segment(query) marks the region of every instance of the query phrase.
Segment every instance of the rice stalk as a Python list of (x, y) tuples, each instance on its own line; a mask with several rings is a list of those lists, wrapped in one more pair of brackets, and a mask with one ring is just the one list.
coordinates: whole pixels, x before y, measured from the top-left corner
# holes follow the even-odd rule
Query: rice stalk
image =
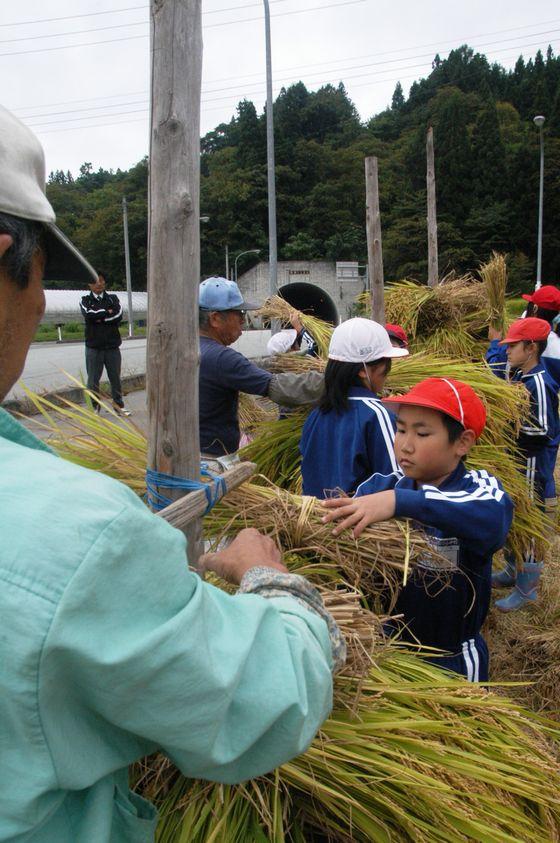
[(321, 319), (297, 310), (280, 296), (275, 295), (268, 298), (260, 309), (254, 315), (267, 320), (279, 320), (289, 328), (291, 324), (291, 318), (294, 313), (298, 316), (305, 329), (311, 334), (318, 346), (318, 352), (321, 357), (326, 358), (333, 329), (333, 326)]
[(317, 565), (314, 581), (321, 582), (318, 573), (322, 566), (328, 566), (345, 583), (365, 595), (369, 605), (380, 614), (391, 610), (405, 571), (419, 559), (428, 555), (436, 562), (444, 562), (433, 549), (422, 532), (412, 529), (408, 521), (392, 520), (372, 525), (366, 529), (358, 539), (354, 539), (349, 531), (337, 537), (332, 535), (332, 524), (323, 524), (321, 520), (324, 510), (315, 498), (301, 497), (282, 490), (262, 478), (266, 485), (258, 485), (254, 480), (228, 493), (205, 518), (205, 534), (218, 542), (246, 527), (255, 527), (270, 536), (288, 553)]
[(507, 322), (506, 302), (507, 268), (505, 256), (494, 251), (490, 259), (480, 266), (479, 273), (485, 287), (488, 304), (488, 321), (490, 326), (498, 330), (503, 335), (505, 334)]
[(233, 825), (244, 811), (248, 824), (244, 837), (230, 836), (229, 840), (251, 840), (256, 826), (269, 842), (313, 840), (314, 831), (338, 841), (438, 841), (448, 843), (471, 840), (538, 843), (558, 840), (560, 824), (560, 767), (546, 740), (559, 737), (551, 725), (504, 698), (451, 676), (398, 646), (386, 644), (377, 648), (367, 679), (337, 678), (344, 694), (356, 700), (353, 711), (343, 705), (334, 710), (306, 753), (280, 767), (275, 773), (232, 788), (187, 780), (165, 759), (150, 759), (142, 793), (160, 806), (159, 842), (225, 840), (220, 834), (227, 821), (236, 833), (242, 828), (242, 820)]
[(559, 544), (557, 538), (552, 547), (552, 551), (545, 561), (536, 603), (515, 613), (502, 613), (494, 608), (488, 618), (485, 629), (493, 665), (493, 675), (497, 681), (512, 680), (524, 683), (510, 691), (520, 702), (536, 711), (542, 711), (560, 721), (560, 565)]

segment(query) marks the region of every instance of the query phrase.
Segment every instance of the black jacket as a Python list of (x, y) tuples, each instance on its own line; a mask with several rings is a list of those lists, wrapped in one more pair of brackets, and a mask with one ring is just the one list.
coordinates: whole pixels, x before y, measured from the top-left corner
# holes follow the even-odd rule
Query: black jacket
[(104, 291), (100, 300), (92, 293), (82, 297), (80, 304), (80, 308), (85, 321), (85, 343), (88, 348), (108, 349), (120, 347), (122, 341), (118, 327), (122, 320), (122, 307), (117, 296)]

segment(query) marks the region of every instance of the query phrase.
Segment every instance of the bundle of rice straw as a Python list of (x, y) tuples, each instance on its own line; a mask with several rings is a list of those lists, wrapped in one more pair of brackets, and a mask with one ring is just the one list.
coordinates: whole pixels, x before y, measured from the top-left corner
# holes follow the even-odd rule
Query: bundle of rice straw
[(289, 328), (292, 314), (297, 315), (305, 329), (311, 334), (318, 346), (318, 352), (321, 357), (327, 356), (330, 339), (333, 330), (333, 326), (318, 318), (297, 310), (281, 297), (276, 295), (268, 298), (260, 309), (254, 315), (267, 320), (279, 320)]
[(479, 273), (485, 288), (488, 305), (488, 322), (490, 326), (498, 330), (504, 336), (507, 325), (506, 300), (507, 274), (507, 268), (505, 256), (494, 251), (490, 260), (480, 266)]
[[(437, 563), (438, 559), (444, 564), (445, 560), (438, 557), (422, 532), (412, 529), (408, 521), (392, 520), (370, 526), (355, 540), (349, 531), (335, 538), (332, 534), (332, 524), (322, 524), (323, 509), (315, 498), (298, 496), (282, 490), (261, 478), (265, 485), (258, 485), (255, 480), (229, 492), (207, 516), (204, 523), (206, 536), (218, 542), (246, 527), (254, 527), (274, 538), (282, 548), (299, 559), (297, 570), (292, 563), (291, 569), (311, 577), (318, 582), (343, 581), (366, 596), (369, 605), (381, 612), (390, 611), (400, 585), (407, 577), (409, 568), (418, 558), (429, 556)], [(300, 570), (301, 562), (305, 562), (305, 570)]]
[[(401, 325), (408, 334), (411, 347), (416, 351), (423, 351), (468, 359), (481, 357), (484, 349), (483, 341), (489, 323), (490, 315), (486, 288), (480, 281), (469, 274), (458, 277), (451, 272), (434, 289), (410, 280), (399, 281), (388, 286), (385, 293), (385, 321)], [(369, 311), (369, 292), (360, 296), (360, 303)]]
[(262, 398), (258, 400), (255, 396), (244, 393), (239, 393), (238, 416), (241, 431), (247, 434), (252, 434), (258, 425), (278, 418), (278, 407), (273, 403)]
[(258, 841), (265, 843), (302, 843), (313, 840), (352, 841), (359, 843), (422, 842), (457, 843), (469, 840), (538, 843), (557, 840), (560, 826), (560, 768), (555, 754), (546, 742), (559, 734), (548, 724), (507, 699), (454, 678), (393, 644), (378, 642), (366, 679), (336, 678), (338, 703), (307, 752), (266, 776), (232, 787), (185, 779), (164, 757), (151, 757), (137, 771), (137, 788), (158, 805), (161, 817), (157, 835), (158, 843)]
[(550, 716), (560, 721), (560, 546), (556, 539), (545, 562), (536, 603), (515, 613), (502, 613), (494, 609), (487, 620), (485, 631), (491, 655), (493, 680), (499, 681), (518, 681), (524, 683), (508, 691), (523, 704), (537, 711), (545, 711)]

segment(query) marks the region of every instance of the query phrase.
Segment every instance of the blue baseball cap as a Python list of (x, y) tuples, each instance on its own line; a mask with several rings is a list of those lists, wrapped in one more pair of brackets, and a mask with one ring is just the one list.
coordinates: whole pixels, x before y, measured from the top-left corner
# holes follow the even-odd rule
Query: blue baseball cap
[(222, 277), (210, 277), (202, 282), (199, 287), (199, 308), (208, 311), (249, 310), (255, 310), (259, 309), (259, 305), (244, 301), (243, 297), (239, 289), (238, 285), (234, 282)]

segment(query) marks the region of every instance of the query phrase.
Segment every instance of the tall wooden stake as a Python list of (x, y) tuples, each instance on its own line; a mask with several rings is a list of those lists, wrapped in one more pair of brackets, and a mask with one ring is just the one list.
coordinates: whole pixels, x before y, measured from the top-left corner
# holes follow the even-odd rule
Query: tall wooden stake
[[(199, 202), (200, 105), (202, 55), (201, 0), (151, 0), (151, 127), (149, 187), (147, 391), (149, 444), (148, 463), (150, 468), (175, 476), (198, 480), (200, 469), (198, 410), (198, 290), (200, 277)], [(200, 519), (189, 532), (189, 562), (194, 565), (199, 554)], [(174, 500), (184, 492), (161, 491)]]
[(433, 131), (432, 127), (429, 127), (427, 135), (426, 151), (427, 159), (427, 216), (428, 238), (428, 285), (434, 288), (439, 282), (438, 253), (437, 223), (436, 204), (436, 190), (434, 156)]
[(376, 157), (366, 157), (365, 162), (366, 197), (366, 223), (368, 254), (368, 274), (372, 306), (372, 319), (385, 325), (384, 294), (384, 284), (380, 212), (379, 207), (378, 162)]

